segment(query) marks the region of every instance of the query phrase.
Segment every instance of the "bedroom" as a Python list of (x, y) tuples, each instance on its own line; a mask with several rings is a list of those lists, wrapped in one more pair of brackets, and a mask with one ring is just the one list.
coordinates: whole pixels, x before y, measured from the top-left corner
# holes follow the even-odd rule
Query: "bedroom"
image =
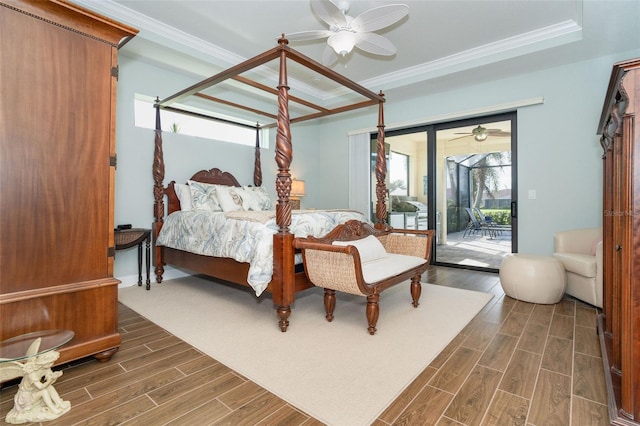
[[(545, 102), (518, 110), (519, 183), (522, 193), (534, 188), (541, 195), (534, 201), (522, 200), (520, 212), (520, 251), (548, 254), (552, 251), (552, 232), (577, 226), (590, 226), (600, 221), (600, 193), (595, 189), (601, 185), (600, 167), (600, 149), (593, 122), (597, 121), (611, 64), (617, 60), (638, 56), (638, 47), (634, 43), (619, 51), (609, 51), (605, 54), (574, 62), (561, 58), (550, 68), (527, 70), (509, 76), (508, 67), (497, 80), (483, 76), (483, 68), (467, 72), (467, 82), (445, 91), (434, 80), (421, 88), (429, 95), (402, 97), (402, 90), (389, 91), (398, 98), (389, 102), (385, 120), (391, 128), (463, 116), (471, 111), (494, 110), (511, 103), (541, 97)], [(153, 132), (133, 126), (133, 100), (138, 93), (151, 96), (171, 93), (198, 80), (197, 76), (170, 70), (123, 48), (119, 57), (120, 70), (117, 117), (118, 163), (116, 178), (115, 222), (146, 226), (151, 221), (152, 181), (149, 170), (152, 159)], [(292, 173), (307, 182), (307, 194), (302, 203), (309, 207), (349, 207), (349, 194), (344, 182), (348, 180), (349, 156), (345, 141), (347, 133), (372, 127), (369, 112), (295, 126), (294, 140), (308, 140), (312, 143), (297, 145)], [(191, 138), (178, 134), (167, 134), (165, 156), (171, 179), (184, 180), (196, 169), (225, 163), (243, 183), (251, 181), (246, 164), (252, 160), (253, 150), (245, 147)], [(135, 254), (129, 252), (116, 255), (114, 276), (130, 283), (137, 270)], [(263, 152), (263, 176), (274, 176), (276, 167), (267, 160), (273, 157), (273, 143)], [(265, 186), (273, 194), (273, 182), (265, 178)], [(559, 194), (557, 182), (562, 182), (568, 189)]]
[[(599, 186), (601, 181), (600, 147), (593, 123), (597, 122), (611, 66), (614, 62), (637, 56), (638, 47), (633, 37), (625, 37), (613, 48), (600, 46), (601, 55), (576, 62), (550, 53), (549, 68), (538, 69), (531, 66), (517, 68), (507, 60), (503, 69), (479, 67), (459, 72), (453, 84), (444, 77), (425, 81), (419, 90), (394, 89), (386, 96), (385, 121), (389, 130), (464, 118), (473, 112), (493, 113), (506, 106), (534, 99), (543, 99), (542, 103), (520, 108), (517, 113), (518, 135), (519, 251), (543, 254), (552, 253), (552, 234), (558, 230), (599, 224), (601, 217)], [(118, 86), (117, 138), (119, 142), (115, 222), (142, 226), (151, 222), (152, 193), (143, 188), (151, 188), (153, 183), (147, 167), (152, 161), (150, 130), (133, 126), (133, 100), (137, 94), (162, 98), (213, 73), (213, 66), (192, 57), (180, 56), (180, 64), (172, 69), (140, 54), (128, 52), (126, 45), (120, 53), (120, 78)], [(349, 168), (347, 135), (356, 131), (376, 131), (371, 119), (376, 114), (375, 109), (295, 125), (292, 129), (294, 139), (313, 142), (296, 144), (292, 175), (306, 181), (307, 193), (302, 202), (305, 207), (349, 207), (349, 189), (341, 183), (347, 181)], [(187, 179), (194, 169), (211, 167), (210, 158), (220, 159), (220, 164), (232, 164), (232, 171), (244, 185), (251, 180), (250, 172), (238, 159), (250, 162), (253, 154), (251, 148), (164, 132), (171, 179)], [(122, 252), (115, 263), (115, 276), (132, 279), (136, 273), (136, 253)], [(276, 168), (273, 162), (274, 146), (272, 133), (270, 147), (262, 152), (263, 176), (274, 176)], [(584, 2), (585, 31), (592, 31), (589, 20), (606, 13), (589, 9), (604, 3)], [(607, 14), (613, 22), (630, 18), (634, 13)], [(538, 196), (535, 201), (522, 196), (530, 189), (536, 189)], [(271, 194), (276, 194), (273, 181), (265, 178), (264, 185)], [(159, 46), (144, 44), (151, 57)], [(179, 72), (175, 69), (191, 68), (192, 72)], [(558, 191), (558, 182), (566, 186), (566, 190)], [(205, 153), (194, 159), (190, 152)], [(632, 2), (622, 2), (627, 7), (635, 7)]]

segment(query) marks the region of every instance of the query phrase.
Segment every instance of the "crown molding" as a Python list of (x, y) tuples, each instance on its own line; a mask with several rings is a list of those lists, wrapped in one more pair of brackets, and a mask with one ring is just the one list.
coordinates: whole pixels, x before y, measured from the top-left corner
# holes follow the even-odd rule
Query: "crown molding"
[[(386, 90), (422, 81), (500, 61), (555, 47), (581, 40), (583, 36), (582, 27), (576, 21), (568, 20), (563, 22), (488, 44), (433, 61), (425, 63), (396, 72), (383, 75), (360, 82), (364, 87), (381, 87)], [(331, 96), (340, 96), (341, 94), (336, 91)]]
[(138, 36), (161, 44), (168, 47), (177, 48), (182, 52), (190, 52), (199, 53), (201, 58), (217, 59), (216, 64), (227, 66), (238, 63), (246, 59), (241, 56), (182, 31), (110, 0), (73, 0), (78, 4), (139, 29)]
[[(190, 55), (219, 67), (223, 70), (249, 59), (182, 31), (110, 0), (73, 0), (78, 4), (85, 7), (137, 28), (140, 30), (137, 36), (186, 54)], [(320, 91), (309, 84), (290, 78), (290, 82), (295, 84), (296, 89), (323, 102), (327, 97), (325, 92)], [(251, 70), (258, 74), (274, 81), (278, 81), (278, 72), (266, 66), (262, 66)]]
[[(378, 87), (384, 91), (403, 86), (440, 77), (447, 74), (462, 71), (582, 40), (582, 0), (577, 0), (576, 5), (576, 20), (569, 20), (455, 54), (450, 56), (358, 82), (365, 87)], [(188, 54), (224, 69), (242, 62), (248, 59), (135, 11), (110, 0), (73, 0), (78, 4), (140, 29), (138, 36), (183, 53)], [(323, 102), (329, 102), (351, 93), (348, 89), (340, 88), (330, 92), (323, 92), (304, 82), (292, 80), (298, 90)], [(264, 77), (277, 81), (277, 72), (264, 66), (254, 70)]]

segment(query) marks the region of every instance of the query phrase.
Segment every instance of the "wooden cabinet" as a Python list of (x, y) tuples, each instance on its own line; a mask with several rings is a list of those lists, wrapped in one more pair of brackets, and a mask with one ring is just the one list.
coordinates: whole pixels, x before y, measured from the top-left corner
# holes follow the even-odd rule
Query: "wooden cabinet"
[(635, 123), (636, 114), (640, 113), (640, 58), (614, 65), (598, 130), (604, 151), (603, 246), (604, 253), (603, 276), (604, 281), (603, 310), (598, 319), (598, 323), (608, 389), (611, 423), (624, 425), (640, 423), (640, 123)]
[(0, 340), (29, 332), (47, 329), (68, 329), (74, 331), (75, 339), (60, 350), (60, 362), (92, 355), (105, 360), (116, 351), (121, 341), (117, 328), (117, 280), (113, 278), (114, 240), (115, 105), (118, 45), (136, 34), (136, 30), (65, 1), (23, 0), (0, 0)]

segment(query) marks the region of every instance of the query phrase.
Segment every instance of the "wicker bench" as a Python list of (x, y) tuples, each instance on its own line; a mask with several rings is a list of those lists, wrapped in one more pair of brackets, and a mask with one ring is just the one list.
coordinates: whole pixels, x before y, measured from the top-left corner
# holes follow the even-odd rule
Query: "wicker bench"
[(327, 321), (332, 322), (335, 305), (335, 292), (340, 291), (356, 295), (365, 296), (367, 300), (366, 315), (368, 323), (368, 330), (371, 335), (375, 334), (379, 311), (379, 300), (382, 290), (411, 279), (410, 290), (413, 306), (418, 307), (421, 290), (420, 278), (429, 265), (433, 235), (433, 230), (410, 230), (389, 228), (385, 230), (378, 230), (365, 223), (353, 220), (337, 227), (324, 237), (318, 238), (294, 238), (294, 247), (302, 250), (305, 271), (309, 279), (314, 285), (324, 288), (324, 302)]

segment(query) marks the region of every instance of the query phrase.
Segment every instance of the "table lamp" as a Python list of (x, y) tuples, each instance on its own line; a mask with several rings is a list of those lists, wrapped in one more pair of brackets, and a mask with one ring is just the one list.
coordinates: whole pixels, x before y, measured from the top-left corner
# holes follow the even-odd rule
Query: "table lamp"
[(306, 196), (305, 187), (305, 180), (299, 180), (293, 179), (291, 185), (291, 189), (290, 198), (291, 206), (293, 210), (300, 210), (300, 197)]

